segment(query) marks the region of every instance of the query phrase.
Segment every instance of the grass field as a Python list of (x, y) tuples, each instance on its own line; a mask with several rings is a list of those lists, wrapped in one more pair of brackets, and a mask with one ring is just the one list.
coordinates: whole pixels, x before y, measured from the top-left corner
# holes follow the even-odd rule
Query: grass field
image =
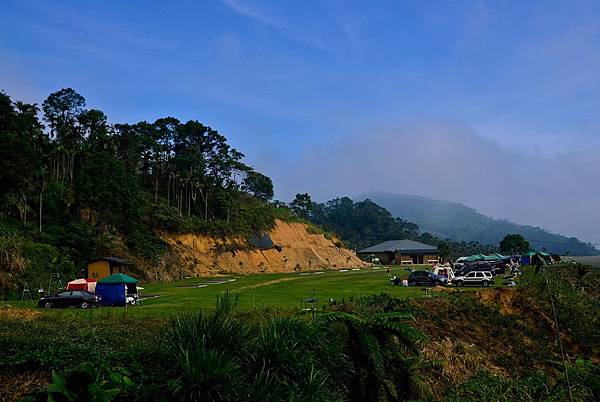
[[(130, 308), (102, 308), (93, 312), (74, 309), (60, 309), (44, 310), (48, 314), (126, 314), (132, 317), (149, 318), (166, 317), (174, 313), (214, 308), (217, 295), (227, 292), (238, 297), (238, 307), (244, 310), (268, 308), (272, 310), (288, 311), (300, 309), (300, 300), (314, 296), (319, 299), (320, 306), (329, 303), (329, 298), (337, 301), (385, 292), (400, 298), (414, 298), (426, 296), (423, 287), (413, 287), (391, 286), (389, 282), (386, 267), (375, 269), (368, 267), (357, 271), (349, 269), (345, 272), (334, 270), (326, 270), (318, 272), (242, 275), (206, 278), (193, 278), (167, 283), (143, 284), (143, 295), (155, 295), (159, 297), (144, 299), (140, 305)], [(409, 276), (405, 267), (391, 267), (391, 275), (395, 274), (403, 280)], [(10, 302), (12, 306), (30, 307), (36, 304), (30, 302)], [(428, 269), (428, 265), (414, 268)], [(467, 291), (479, 288), (463, 288)], [(224, 283), (213, 283), (220, 280)]]

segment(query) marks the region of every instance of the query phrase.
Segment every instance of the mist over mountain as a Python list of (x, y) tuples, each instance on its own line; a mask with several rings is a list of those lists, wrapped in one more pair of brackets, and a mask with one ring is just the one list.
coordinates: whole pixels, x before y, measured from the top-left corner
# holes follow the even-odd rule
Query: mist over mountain
[(422, 232), (429, 232), (437, 236), (454, 240), (476, 241), (486, 244), (497, 244), (507, 233), (519, 233), (529, 240), (534, 249), (565, 255), (599, 255), (600, 251), (590, 245), (580, 241), (574, 237), (568, 237), (552, 233), (542, 228), (514, 223), (507, 220), (490, 218), (463, 204), (419, 196), (381, 192), (368, 192), (354, 198), (357, 200), (370, 199), (388, 210), (396, 217), (416, 223)]

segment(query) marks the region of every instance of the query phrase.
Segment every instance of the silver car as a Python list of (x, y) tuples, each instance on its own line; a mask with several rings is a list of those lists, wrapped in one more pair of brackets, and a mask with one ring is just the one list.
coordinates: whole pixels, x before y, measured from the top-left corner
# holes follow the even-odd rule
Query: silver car
[(494, 284), (494, 278), (491, 272), (487, 271), (472, 271), (462, 276), (456, 276), (451, 283), (459, 287), (464, 286), (482, 286), (487, 287)]

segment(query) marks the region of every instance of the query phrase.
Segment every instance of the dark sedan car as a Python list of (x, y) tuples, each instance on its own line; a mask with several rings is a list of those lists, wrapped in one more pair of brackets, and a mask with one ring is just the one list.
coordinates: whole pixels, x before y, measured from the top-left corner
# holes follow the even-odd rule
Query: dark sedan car
[(48, 308), (59, 307), (79, 307), (85, 309), (89, 308), (97, 304), (101, 299), (101, 297), (84, 290), (66, 290), (50, 296), (43, 297), (38, 301), (38, 306)]
[(432, 272), (428, 271), (415, 271), (411, 272), (408, 278), (408, 282), (409, 286), (425, 285), (429, 286), (433, 286), (446, 285), (448, 282), (447, 278), (437, 275)]

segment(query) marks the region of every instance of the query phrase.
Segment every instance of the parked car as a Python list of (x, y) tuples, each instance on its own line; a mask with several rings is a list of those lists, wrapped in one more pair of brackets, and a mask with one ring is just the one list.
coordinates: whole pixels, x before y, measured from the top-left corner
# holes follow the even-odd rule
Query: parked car
[(466, 264), (464, 264), (462, 268), (455, 272), (455, 276), (464, 276), (469, 273), (474, 271), (485, 272), (493, 272), (494, 267), (488, 262), (473, 262)]
[(452, 265), (452, 266), (455, 271), (455, 272), (461, 269), (465, 264), (467, 257), (459, 257)]
[(452, 284), (460, 287), (465, 286), (482, 286), (487, 287), (494, 284), (495, 280), (491, 272), (487, 271), (472, 271), (463, 276), (457, 276), (452, 280)]
[(507, 267), (508, 269), (508, 264), (503, 261), (499, 261), (492, 264), (492, 271), (493, 275), (500, 275), (506, 273)]
[(432, 272), (428, 271), (414, 271), (409, 274), (408, 281), (409, 286), (425, 285), (432, 286), (446, 285), (448, 283), (448, 279), (442, 276), (437, 275)]
[(453, 279), (455, 275), (454, 271), (451, 267), (447, 266), (438, 266), (433, 269), (433, 273), (439, 276), (446, 277), (449, 281)]
[(101, 299), (101, 296), (98, 296), (90, 292), (83, 290), (69, 290), (67, 291), (63, 291), (56, 294), (40, 298), (38, 302), (38, 307), (50, 308), (57, 307), (55, 308), (66, 307), (79, 307), (85, 309), (92, 307), (98, 303)]
[(369, 254), (368, 256), (364, 257), (364, 261), (369, 262), (373, 264), (378, 265), (381, 263), (379, 258), (374, 255), (376, 254)]

